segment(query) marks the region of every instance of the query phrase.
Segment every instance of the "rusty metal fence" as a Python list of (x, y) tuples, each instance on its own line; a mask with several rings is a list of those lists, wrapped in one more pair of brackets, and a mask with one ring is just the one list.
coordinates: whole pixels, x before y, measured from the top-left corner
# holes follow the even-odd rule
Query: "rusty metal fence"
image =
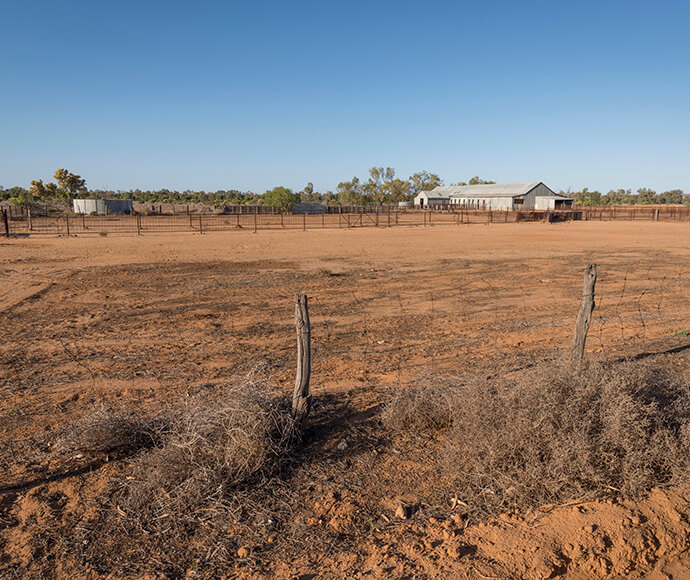
[(507, 223), (543, 221), (595, 220), (599, 221), (618, 220), (671, 221), (690, 222), (690, 207), (621, 207), (609, 206), (552, 211), (448, 210), (439, 211), (431, 210), (418, 211), (385, 209), (373, 212), (369, 211), (332, 214), (238, 214), (207, 215), (201, 214), (177, 215), (118, 215), (102, 216), (88, 215), (44, 217), (33, 217), (29, 215), (11, 216), (3, 210), (0, 231), (6, 235), (76, 235), (139, 234), (175, 232), (248, 231), (290, 229), (297, 230), (330, 229), (346, 229), (368, 227), (422, 226), (447, 225)]

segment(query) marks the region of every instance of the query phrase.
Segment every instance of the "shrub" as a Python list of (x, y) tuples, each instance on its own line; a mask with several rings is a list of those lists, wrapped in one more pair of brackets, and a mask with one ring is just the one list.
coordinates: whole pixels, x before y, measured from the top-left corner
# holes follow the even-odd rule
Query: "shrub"
[(415, 388), (395, 391), (385, 406), (382, 413), (382, 421), (387, 428), (400, 434), (413, 435), (421, 433), (428, 434), (450, 427), (453, 416), (453, 406), (457, 399), (458, 389), (452, 385), (445, 385), (435, 384), (426, 376)]
[(154, 423), (135, 414), (118, 415), (109, 410), (104, 406), (98, 406), (78, 421), (66, 428), (56, 442), (55, 450), (59, 453), (70, 454), (82, 454), (95, 456), (104, 455), (125, 455), (133, 453), (143, 448), (153, 446), (158, 439), (159, 434)]
[[(595, 496), (613, 492), (634, 497), (658, 485), (687, 483), (690, 464), (690, 390), (687, 381), (639, 362), (584, 365), (580, 370), (572, 370), (565, 364), (550, 362), (540, 364), (515, 376), (498, 375), (489, 379), (476, 378), (456, 384), (446, 381), (434, 387), (428, 397), (432, 403), (453, 389), (449, 425), (440, 458), (454, 482), (453, 492), (468, 505), (467, 511), (479, 516), (515, 509), (519, 510), (586, 496)], [(427, 413), (428, 405), (416, 402), (427, 394), (412, 395), (413, 407), (407, 398), (396, 401), (386, 411), (387, 415), (402, 414), (420, 408)], [(415, 423), (413, 419), (388, 426), (405, 431)]]
[[(154, 558), (168, 563), (165, 574), (179, 575), (198, 558), (210, 558), (219, 563), (235, 556), (239, 542), (266, 532), (268, 526), (274, 525), (271, 504), (275, 478), (279, 476), (285, 457), (298, 439), (287, 401), (270, 396), (261, 383), (247, 382), (225, 390), (214, 399), (206, 396), (190, 399), (167, 417), (165, 429), (155, 447), (138, 454), (121, 478), (114, 481), (102, 498), (101, 507), (94, 520), (82, 527), (84, 538), (83, 558), (104, 570), (121, 569), (134, 570)], [(77, 538), (77, 547), (83, 541)]]

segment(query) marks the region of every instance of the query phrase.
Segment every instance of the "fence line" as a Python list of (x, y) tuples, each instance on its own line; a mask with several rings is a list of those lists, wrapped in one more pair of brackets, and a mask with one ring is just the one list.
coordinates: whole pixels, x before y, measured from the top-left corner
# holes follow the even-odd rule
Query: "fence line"
[[(454, 369), (472, 366), (472, 353), (508, 359), (507, 350), (514, 348), (524, 351), (525, 346), (510, 343), (514, 334), (536, 326), (540, 335), (529, 338), (528, 351), (542, 349), (549, 353), (555, 348), (566, 348), (574, 319), (581, 271), (568, 267), (561, 272), (569, 281), (540, 280), (536, 283), (516, 286), (489, 271), (463, 275), (459, 284), (415, 291), (413, 283), (403, 288), (393, 287), (378, 292), (375, 286), (345, 293), (349, 299), (335, 304), (328, 297), (328, 288), (309, 288), (314, 373), (317, 377), (331, 360), (347, 366), (343, 376), (360, 378), (365, 384), (386, 377), (387, 382), (400, 384), (403, 376), (426, 369), (447, 370), (450, 360)], [(603, 283), (598, 284), (590, 338), (591, 345), (612, 352), (644, 353), (661, 338), (672, 339), (668, 346), (688, 347), (688, 307), (690, 303), (686, 291), (689, 272), (681, 262), (671, 276), (667, 269), (657, 272), (653, 263), (643, 264), (633, 263), (604, 266), (601, 270)], [(251, 335), (241, 336), (245, 330), (265, 324), (269, 339), (261, 348), (264, 354), (281, 361), (292, 360), (295, 350), (291, 292), (275, 293), (270, 289), (272, 303), (269, 309), (246, 303), (216, 314), (216, 319), (228, 323), (224, 336), (234, 336), (233, 351), (250, 353), (257, 350)], [(52, 335), (61, 353), (49, 363), (58, 366), (66, 360), (77, 362), (81, 373), (93, 377), (91, 361), (111, 360), (113, 352), (127, 361), (128, 371), (149, 372), (166, 363), (150, 364), (156, 353), (156, 343), (144, 351), (100, 346), (104, 334), (89, 336), (67, 329)], [(26, 417), (53, 414), (59, 402), (46, 398), (27, 401)], [(10, 351), (0, 352), (0, 361), (10, 372), (23, 373), (22, 368), (32, 366), (22, 345), (18, 342), (20, 360), (10, 360)], [(0, 467), (7, 463), (9, 455), (21, 456), (20, 439), (0, 442)], [(180, 332), (178, 345), (198, 340), (220, 340), (207, 335), (208, 329), (188, 331), (183, 336)], [(18, 379), (8, 374), (5, 389), (16, 389)], [(108, 378), (117, 378), (124, 367), (108, 368)], [(210, 295), (195, 304), (218, 303), (218, 295)], [(552, 306), (546, 309), (544, 294), (550, 295)], [(332, 324), (331, 316), (342, 317), (338, 324)], [(36, 381), (33, 375), (22, 375), (24, 380)], [(474, 325), (468, 332), (466, 328), (468, 319)], [(678, 330), (674, 340), (669, 333)], [(170, 326), (178, 324), (168, 317)], [(102, 368), (95, 372), (104, 377)]]
[(413, 211), (385, 208), (381, 211), (369, 211), (317, 214), (240, 213), (217, 215), (192, 214), (182, 215), (124, 215), (96, 216), (88, 215), (44, 217), (3, 213), (3, 225), (5, 235), (67, 235), (124, 233), (139, 235), (160, 232), (181, 232), (248, 231), (287, 229), (348, 229), (368, 227), (384, 227), (480, 224), (493, 224), (542, 221), (550, 222), (575, 220), (590, 221), (629, 220), (690, 222), (690, 207), (626, 207), (606, 206), (553, 211), (511, 211), (454, 209)]

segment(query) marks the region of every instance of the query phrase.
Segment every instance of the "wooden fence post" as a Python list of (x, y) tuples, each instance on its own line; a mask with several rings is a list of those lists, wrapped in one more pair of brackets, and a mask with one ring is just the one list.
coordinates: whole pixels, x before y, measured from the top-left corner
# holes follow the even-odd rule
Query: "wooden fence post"
[(596, 264), (589, 264), (585, 270), (584, 277), (584, 283), (582, 299), (576, 322), (574, 335), (570, 354), (571, 362), (578, 365), (583, 361), (585, 345), (593, 311), (595, 307), (594, 294), (597, 275)]
[(203, 220), (203, 215), (200, 215), (199, 218), (199, 233), (202, 234), (203, 234), (203, 223), (202, 218)]
[(292, 415), (301, 429), (310, 409), (311, 404), (310, 389), (311, 359), (310, 340), (310, 325), (308, 307), (308, 298), (305, 294), (297, 293), (295, 297), (295, 316), (297, 340), (297, 366), (296, 379), (292, 402)]
[(306, 213), (303, 213), (303, 231), (306, 231)]
[(29, 206), (27, 213), (28, 221), (29, 231), (33, 231), (32, 214), (31, 209)]
[(2, 219), (4, 226), (5, 233), (5, 237), (9, 238), (10, 237), (9, 228), (8, 216), (7, 212), (4, 208), (2, 211)]
[(69, 216), (66, 216), (66, 235), (69, 236), (70, 236), (69, 218)]
[(137, 235), (141, 235), (141, 217), (138, 213), (135, 217), (136, 217), (137, 233)]
[(257, 205), (257, 209), (254, 214), (254, 233), (258, 232), (257, 231), (257, 217), (258, 207)]

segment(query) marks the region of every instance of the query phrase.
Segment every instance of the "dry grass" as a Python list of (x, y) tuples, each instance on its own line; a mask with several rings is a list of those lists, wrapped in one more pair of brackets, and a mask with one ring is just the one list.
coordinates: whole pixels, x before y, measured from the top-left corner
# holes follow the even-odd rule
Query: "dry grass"
[(200, 397), (185, 401), (181, 408), (169, 414), (166, 427), (156, 445), (133, 458), (129, 467), (110, 487), (104, 496), (96, 517), (82, 528), (84, 540), (77, 536), (75, 544), (85, 559), (103, 570), (140, 571), (143, 563), (154, 561), (163, 563), (160, 573), (176, 576), (205, 559), (219, 563), (234, 558), (238, 547), (250, 537), (266, 533), (272, 523), (270, 504), (283, 461), (297, 440), (295, 429), (287, 404), (269, 394), (261, 383), (246, 382), (225, 390), (214, 398)]
[[(478, 517), (513, 510), (522, 510), (575, 498), (615, 493), (633, 498), (654, 486), (687, 483), (690, 466), (690, 385), (682, 378), (641, 363), (589, 364), (574, 372), (562, 363), (542, 363), (516, 376), (441, 382), (430, 391), (428, 387), (416, 393), (409, 393), (391, 402), (384, 415), (389, 428), (402, 435), (418, 424), (446, 427), (440, 459), (454, 480), (453, 494), (468, 504), (467, 511)], [(450, 420), (446, 423), (437, 401), (449, 400)], [(421, 420), (407, 416), (421, 412)]]
[(96, 456), (105, 455), (111, 456), (128, 455), (147, 447), (152, 447), (160, 438), (159, 427), (156, 422), (149, 419), (145, 419), (133, 413), (119, 415), (102, 405), (95, 408), (80, 420), (66, 428), (57, 441), (55, 447), (55, 451), (60, 454), (80, 454)]
[(427, 435), (450, 427), (453, 419), (453, 408), (458, 396), (458, 388), (453, 385), (435, 383), (431, 377), (423, 376), (415, 388), (395, 391), (382, 411), (382, 420), (389, 429), (401, 435), (413, 436), (421, 433)]

